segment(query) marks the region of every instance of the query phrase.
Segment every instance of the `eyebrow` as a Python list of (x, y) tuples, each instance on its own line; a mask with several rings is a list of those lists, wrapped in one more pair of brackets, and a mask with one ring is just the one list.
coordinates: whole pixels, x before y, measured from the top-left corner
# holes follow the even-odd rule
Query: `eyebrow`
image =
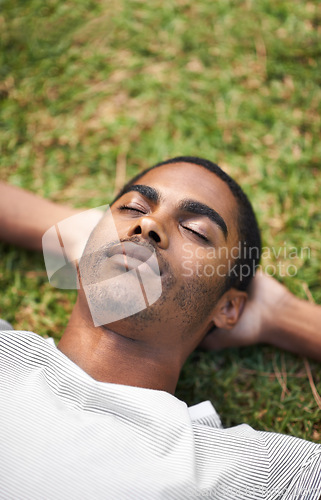
[(213, 222), (220, 227), (224, 235), (225, 239), (227, 239), (228, 231), (227, 226), (224, 220), (220, 214), (215, 210), (204, 204), (200, 202), (189, 199), (181, 201), (179, 205), (179, 209), (185, 212), (191, 213), (192, 214), (204, 216), (208, 218)]
[[(179, 210), (192, 214), (198, 215), (206, 217), (216, 224), (222, 231), (226, 240), (228, 235), (228, 231), (227, 226), (222, 216), (215, 210), (211, 208), (207, 205), (197, 201), (190, 199), (183, 199), (179, 204)], [(137, 192), (153, 203), (158, 203), (161, 201), (162, 197), (159, 191), (149, 186), (143, 185), (130, 185), (123, 194), (133, 191)]]
[(123, 194), (134, 191), (139, 193), (150, 201), (154, 203), (159, 203), (162, 199), (161, 195), (158, 190), (149, 186), (143, 185), (131, 185), (125, 190)]

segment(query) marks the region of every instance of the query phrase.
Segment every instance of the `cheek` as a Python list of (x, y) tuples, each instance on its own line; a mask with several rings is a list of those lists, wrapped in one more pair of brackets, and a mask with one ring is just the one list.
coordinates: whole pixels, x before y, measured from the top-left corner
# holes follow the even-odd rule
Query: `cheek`
[(219, 261), (221, 260), (216, 261), (210, 260), (212, 261), (204, 261), (202, 265), (198, 269), (198, 276), (204, 278), (205, 281), (209, 282), (210, 286), (212, 283), (213, 285), (218, 283), (225, 282), (229, 272), (229, 267), (227, 261)]
[(129, 230), (133, 223), (133, 221), (132, 220), (120, 219), (116, 216), (114, 214), (112, 218), (113, 220), (113, 225), (118, 235), (119, 240), (126, 239), (128, 236)]
[(218, 282), (224, 281), (229, 271), (229, 260), (225, 254), (227, 252), (222, 252), (218, 249), (212, 247), (204, 248), (187, 243), (183, 246), (181, 254), (181, 259), (179, 263), (182, 276), (186, 278), (195, 279), (201, 279), (205, 284), (210, 283), (214, 284)]

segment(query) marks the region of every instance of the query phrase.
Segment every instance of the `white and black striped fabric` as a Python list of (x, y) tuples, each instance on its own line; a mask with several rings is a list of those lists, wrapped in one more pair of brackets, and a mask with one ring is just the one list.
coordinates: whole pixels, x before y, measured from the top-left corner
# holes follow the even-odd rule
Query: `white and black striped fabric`
[(3, 330), (13, 330), (13, 326), (8, 322), (7, 321), (0, 318), (0, 328), (1, 332)]
[(255, 431), (246, 424), (224, 430), (212, 405), (208, 401), (188, 409), (185, 403), (166, 392), (99, 382), (95, 381), (48, 341), (31, 332), (6, 331), (0, 333), (0, 498), (7, 500), (98, 500), (102, 499), (121, 500), (181, 500), (207, 498), (221, 500), (319, 500), (321, 493), (321, 445), (282, 435)]

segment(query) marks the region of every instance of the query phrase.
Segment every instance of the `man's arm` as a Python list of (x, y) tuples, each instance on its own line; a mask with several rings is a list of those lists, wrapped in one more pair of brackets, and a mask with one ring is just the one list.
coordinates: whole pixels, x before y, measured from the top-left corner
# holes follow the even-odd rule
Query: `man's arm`
[(249, 292), (249, 298), (239, 321), (235, 327), (230, 330), (214, 329), (207, 335), (200, 346), (206, 349), (215, 350), (223, 348), (249, 345), (260, 343), (270, 344), (297, 354), (310, 357), (321, 362), (321, 306), (316, 305), (300, 299), (291, 294), (284, 286), (269, 276), (258, 273), (254, 279)]
[[(49, 201), (22, 189), (12, 186), (0, 182), (0, 240), (34, 250), (42, 250), (42, 238), (44, 234), (48, 229), (61, 221), (84, 211), (83, 209), (76, 209)], [(69, 251), (69, 260), (73, 260), (73, 253), (79, 255), (79, 248), (83, 249), (88, 237), (88, 233), (87, 226), (91, 228), (95, 225), (102, 216), (102, 211), (91, 210), (86, 212), (86, 217), (78, 219), (69, 226), (68, 235), (69, 240), (64, 242)], [(55, 251), (57, 247), (55, 238), (52, 240), (52, 249), (50, 238), (46, 241), (47, 246), (46, 251)]]
[(27, 248), (40, 251), (42, 248), (42, 237), (46, 230), (60, 221), (64, 219), (80, 212), (80, 210), (75, 209), (54, 203), (19, 188), (0, 182), (0, 240)]

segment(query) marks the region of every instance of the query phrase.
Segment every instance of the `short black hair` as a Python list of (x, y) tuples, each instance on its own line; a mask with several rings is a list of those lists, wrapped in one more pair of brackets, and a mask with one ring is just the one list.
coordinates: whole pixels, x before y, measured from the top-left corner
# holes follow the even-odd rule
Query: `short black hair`
[(150, 170), (160, 167), (164, 165), (180, 163), (188, 163), (201, 166), (213, 173), (227, 184), (237, 203), (238, 209), (238, 229), (239, 245), (238, 254), (231, 272), (228, 276), (225, 285), (225, 291), (232, 287), (241, 290), (247, 289), (255, 273), (260, 261), (261, 255), (261, 237), (260, 232), (254, 211), (248, 198), (237, 182), (233, 179), (216, 164), (209, 160), (198, 157), (188, 156), (179, 156), (159, 163), (141, 172), (128, 182), (114, 199), (113, 203), (119, 198), (135, 183)]

